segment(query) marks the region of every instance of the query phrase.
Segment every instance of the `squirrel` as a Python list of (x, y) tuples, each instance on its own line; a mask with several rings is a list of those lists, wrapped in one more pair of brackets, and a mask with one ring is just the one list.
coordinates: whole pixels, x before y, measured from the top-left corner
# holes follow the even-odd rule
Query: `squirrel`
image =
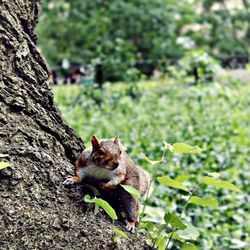
[[(129, 185), (138, 190), (141, 196), (145, 196), (149, 189), (149, 185), (150, 181), (149, 174), (137, 166), (135, 164), (122, 147), (118, 138), (117, 137), (113, 140), (98, 140), (96, 136), (93, 136), (91, 140), (92, 148), (85, 149), (78, 157), (75, 164), (76, 169), (75, 170), (76, 176), (68, 176), (63, 183), (65, 185), (75, 184), (79, 183), (86, 178), (91, 178), (97, 183), (98, 183), (101, 190), (106, 191), (112, 190), (118, 188), (120, 184)], [(121, 208), (126, 219), (126, 228), (129, 232), (134, 233), (139, 217), (140, 202), (130, 194), (124, 190), (126, 192), (121, 192), (118, 201)]]

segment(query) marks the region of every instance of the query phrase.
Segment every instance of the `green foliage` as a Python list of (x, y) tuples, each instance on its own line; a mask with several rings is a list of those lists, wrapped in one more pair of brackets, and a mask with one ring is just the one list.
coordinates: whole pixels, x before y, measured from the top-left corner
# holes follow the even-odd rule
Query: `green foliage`
[[(201, 184), (195, 195), (201, 198), (212, 197), (218, 198), (220, 205), (216, 208), (205, 207), (189, 204), (187, 211), (183, 213), (182, 220), (186, 226), (189, 221), (193, 226), (186, 231), (177, 230), (172, 237), (174, 243), (190, 240), (201, 249), (224, 249), (246, 247), (246, 243), (249, 239), (248, 210), (247, 196), (250, 191), (250, 185), (248, 176), (250, 157), (250, 133), (249, 120), (250, 114), (249, 85), (221, 85), (217, 83), (211, 85), (183, 86), (169, 79), (159, 82), (144, 82), (136, 84), (138, 98), (134, 98), (128, 94), (129, 85), (124, 84), (106, 85), (102, 92), (96, 89), (88, 89), (77, 86), (59, 86), (54, 89), (56, 101), (65, 119), (79, 134), (88, 143), (92, 135), (96, 134), (99, 138), (110, 138), (117, 135), (132, 158), (140, 165), (156, 176), (166, 176), (183, 184), (191, 191), (193, 183)], [(175, 190), (164, 185), (155, 185), (154, 194), (147, 203), (145, 213), (154, 209), (153, 217), (146, 217), (148, 224), (142, 223), (144, 227), (152, 232), (152, 242), (159, 232), (159, 223), (166, 224), (164, 220), (155, 219), (156, 213), (163, 219), (166, 212), (181, 211), (187, 199), (187, 192)], [(215, 188), (211, 185), (204, 184), (201, 177), (207, 174), (217, 180), (229, 180), (244, 192), (232, 193), (225, 188)], [(198, 145), (204, 150), (199, 154), (180, 154), (173, 153), (169, 150), (175, 142), (185, 142), (191, 145)], [(170, 236), (169, 226), (166, 232), (160, 234), (161, 244)], [(151, 167), (150, 159), (155, 159), (160, 162)], [(142, 160), (141, 152), (145, 153), (150, 161)], [(169, 148), (162, 144), (162, 140), (169, 142)], [(165, 149), (166, 160), (162, 160), (162, 153)]]
[(179, 69), (183, 71), (183, 76), (192, 76), (194, 77), (196, 73), (197, 80), (202, 82), (207, 81), (212, 81), (216, 72), (220, 69), (219, 63), (212, 57), (208, 55), (206, 51), (200, 50), (196, 50), (192, 51), (188, 51), (183, 58), (179, 61), (179, 67), (181, 68)]
[(204, 177), (203, 179), (203, 183), (220, 188), (222, 188), (238, 192), (242, 191), (237, 187), (231, 183), (226, 181), (220, 180), (218, 180), (212, 177)]
[(117, 235), (126, 239), (129, 239), (128, 235), (124, 232), (121, 230), (117, 228), (113, 227), (113, 232)]
[(200, 235), (200, 234), (197, 228), (192, 225), (192, 224), (187, 221), (185, 221), (186, 228), (183, 230), (177, 230), (174, 234), (175, 239), (177, 239), (179, 241), (184, 242), (182, 241), (195, 240), (193, 241), (197, 240)]
[(142, 0), (120, 1), (97, 1), (87, 0), (83, 1), (79, 0), (70, 1), (64, 0), (42, 0), (42, 13), (37, 30), (41, 47), (43, 52), (51, 66), (61, 65), (61, 61), (66, 57), (71, 61), (86, 64), (101, 62), (104, 64), (105, 74), (110, 80), (126, 78), (130, 80), (134, 80), (143, 73), (150, 74), (154, 68), (166, 65), (169, 57), (174, 58), (178, 57), (182, 50), (182, 47), (176, 44), (175, 40), (179, 24), (173, 18), (173, 12), (181, 12), (183, 17), (191, 11), (181, 2), (177, 4), (172, 0)]
[(249, 53), (250, 19), (249, 21), (250, 5), (247, 0), (236, 4), (231, 1), (205, 0), (198, 1), (184, 0), (177, 2), (173, 0), (149, 0), (109, 1), (76, 0), (72, 1), (66, 0), (42, 0), (42, 12), (37, 29), (39, 44), (50, 65), (56, 68), (62, 64), (62, 60), (66, 58), (70, 61), (86, 65), (102, 62), (104, 66), (105, 77), (110, 80), (120, 79), (134, 81), (144, 74), (150, 75), (156, 69), (163, 71), (167, 70), (179, 75), (179, 69), (168, 67), (182, 58), (180, 62), (185, 74), (191, 75), (194, 66), (198, 67), (198, 72), (201, 78), (212, 79), (212, 74), (216, 68), (216, 63), (210, 55), (220, 60), (227, 66), (228, 61), (234, 57), (246, 57)]
[[(10, 163), (6, 162), (0, 162), (0, 170), (8, 167), (12, 166)], [(0, 154), (0, 158), (6, 157), (9, 155), (5, 154)]]
[(114, 209), (110, 206), (108, 202), (100, 198), (95, 198), (91, 199), (89, 195), (85, 195), (84, 200), (85, 202), (89, 203), (93, 203), (99, 207), (102, 207), (104, 210), (109, 216), (112, 220), (117, 220), (117, 218), (118, 218), (116, 213)]
[(187, 144), (183, 143), (174, 143), (171, 148), (170, 150), (174, 153), (198, 153), (198, 154), (202, 152), (202, 150), (197, 146), (191, 146)]
[(137, 199), (139, 200), (140, 199), (140, 195), (139, 191), (131, 186), (127, 185), (121, 185), (125, 190)]
[(196, 196), (192, 196), (190, 200), (187, 202), (191, 203), (205, 207), (210, 207), (214, 208), (218, 207), (218, 202), (215, 198), (211, 197), (207, 197), (203, 198)]
[(7, 157), (9, 155), (7, 154), (0, 154), (0, 158)]
[(194, 244), (188, 243), (182, 243), (181, 246), (181, 250), (198, 250), (198, 249)]
[(11, 166), (11, 164), (7, 162), (0, 162), (0, 170)]
[(178, 189), (185, 190), (183, 191), (189, 192), (188, 188), (186, 186), (179, 182), (168, 177), (162, 176), (164, 177), (158, 177), (157, 179), (160, 183), (168, 186), (171, 187)]
[(183, 230), (187, 228), (187, 227), (178, 216), (172, 213), (169, 212), (165, 214), (164, 219), (166, 223), (171, 225), (173, 228), (177, 228)]

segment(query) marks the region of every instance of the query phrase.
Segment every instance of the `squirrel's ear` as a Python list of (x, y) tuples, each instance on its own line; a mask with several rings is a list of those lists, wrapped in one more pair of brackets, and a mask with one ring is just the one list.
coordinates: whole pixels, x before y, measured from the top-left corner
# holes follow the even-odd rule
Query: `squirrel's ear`
[(98, 140), (96, 136), (92, 136), (91, 142), (94, 149), (95, 148), (99, 148), (99, 144), (100, 145)]
[(118, 137), (115, 137), (114, 142), (115, 143), (118, 145), (120, 144), (120, 141)]

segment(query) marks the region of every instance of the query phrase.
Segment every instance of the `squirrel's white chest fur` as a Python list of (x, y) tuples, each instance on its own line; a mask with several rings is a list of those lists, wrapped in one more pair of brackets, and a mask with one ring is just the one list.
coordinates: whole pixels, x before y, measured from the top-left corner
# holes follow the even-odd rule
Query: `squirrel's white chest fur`
[(115, 176), (117, 172), (118, 171), (120, 170), (120, 166), (113, 170), (109, 170), (105, 168), (101, 167), (97, 167), (94, 165), (88, 165), (87, 167), (81, 168), (79, 174), (81, 179), (85, 178), (86, 177), (91, 177), (97, 180), (111, 180), (116, 177)]

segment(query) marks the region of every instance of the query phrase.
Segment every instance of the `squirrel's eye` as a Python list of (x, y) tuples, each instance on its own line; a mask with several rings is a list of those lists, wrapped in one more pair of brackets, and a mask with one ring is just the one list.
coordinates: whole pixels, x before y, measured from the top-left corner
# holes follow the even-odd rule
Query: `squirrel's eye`
[(99, 155), (104, 156), (102, 155), (106, 155), (105, 154), (104, 150), (99, 150)]

